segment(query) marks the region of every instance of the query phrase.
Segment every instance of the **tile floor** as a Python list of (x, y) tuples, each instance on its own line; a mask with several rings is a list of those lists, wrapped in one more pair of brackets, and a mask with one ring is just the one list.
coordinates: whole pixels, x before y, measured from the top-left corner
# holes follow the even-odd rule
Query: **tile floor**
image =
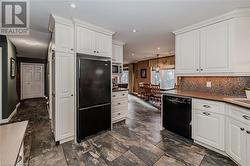
[(53, 135), (51, 131), (49, 119), (45, 101), (41, 99), (24, 100), (18, 110), (17, 114), (13, 117), (12, 122), (26, 120), (30, 120), (24, 142), (25, 148), (25, 161), (26, 165), (35, 166), (61, 166), (68, 165), (73, 166), (84, 165), (88, 166), (97, 165), (104, 165), (125, 166), (138, 165), (142, 166), (146, 165), (165, 166), (229, 166), (236, 165), (228, 158), (199, 146), (184, 138), (167, 131), (161, 131), (160, 122), (160, 112), (152, 106), (133, 96), (129, 96), (129, 112), (128, 117), (125, 123), (116, 124), (112, 131), (105, 132), (89, 139), (80, 144), (76, 144), (72, 141), (56, 146), (53, 140)]

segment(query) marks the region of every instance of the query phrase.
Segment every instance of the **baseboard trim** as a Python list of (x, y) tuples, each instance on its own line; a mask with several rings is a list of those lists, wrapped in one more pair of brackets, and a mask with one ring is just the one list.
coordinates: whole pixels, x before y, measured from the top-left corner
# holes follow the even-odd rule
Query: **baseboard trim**
[(0, 120), (0, 124), (8, 123), (11, 119), (16, 113), (19, 106), (20, 106), (20, 101), (16, 106), (13, 112), (10, 114), (8, 118)]

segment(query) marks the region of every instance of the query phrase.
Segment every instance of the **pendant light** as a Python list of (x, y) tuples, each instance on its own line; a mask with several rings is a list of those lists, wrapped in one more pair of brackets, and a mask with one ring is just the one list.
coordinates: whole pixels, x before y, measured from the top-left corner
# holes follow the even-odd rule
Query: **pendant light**
[(157, 54), (157, 65), (155, 70), (157, 71), (155, 72), (159, 72), (160, 69), (158, 61), (159, 57), (159, 54)]

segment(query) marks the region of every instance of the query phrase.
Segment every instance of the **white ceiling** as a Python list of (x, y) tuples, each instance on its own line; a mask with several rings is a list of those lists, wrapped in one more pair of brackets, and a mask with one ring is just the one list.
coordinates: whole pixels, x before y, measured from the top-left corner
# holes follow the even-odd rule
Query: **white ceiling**
[[(42, 57), (46, 54), (45, 45), (48, 44), (49, 37), (48, 32), (48, 22), (50, 13), (66, 18), (77, 18), (108, 29), (117, 32), (113, 38), (126, 43), (124, 59), (125, 63), (133, 62), (152, 57), (157, 57), (152, 53), (165, 53), (174, 50), (174, 35), (170, 32), (186, 26), (224, 13), (239, 7), (250, 7), (250, 0), (30, 0), (31, 4), (30, 10), (31, 24), (32, 31), (30, 36), (24, 38), (28, 40), (34, 40), (38, 44), (27, 44), (30, 42), (15, 42), (16, 39), (12, 39), (17, 48), (17, 52), (26, 56)], [(72, 1), (76, 4), (76, 8), (74, 9), (69, 6)], [(135, 33), (131, 32), (134, 28), (138, 31)], [(133, 52), (135, 56), (131, 56)], [(160, 47), (159, 51), (156, 50)]]

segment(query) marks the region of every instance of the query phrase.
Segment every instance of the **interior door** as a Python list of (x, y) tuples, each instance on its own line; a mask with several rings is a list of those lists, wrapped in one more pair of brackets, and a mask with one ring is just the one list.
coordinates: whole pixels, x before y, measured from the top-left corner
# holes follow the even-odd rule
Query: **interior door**
[(42, 64), (26, 63), (22, 63), (21, 65), (21, 69), (22, 91), (22, 99), (33, 98), (44, 97), (44, 65)]

